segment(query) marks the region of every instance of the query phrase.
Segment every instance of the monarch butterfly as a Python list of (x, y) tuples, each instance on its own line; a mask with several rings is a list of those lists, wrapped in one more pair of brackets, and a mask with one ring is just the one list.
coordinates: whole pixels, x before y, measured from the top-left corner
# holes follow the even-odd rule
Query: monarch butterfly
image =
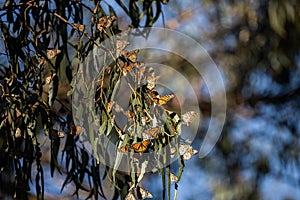
[(104, 16), (100, 18), (98, 23), (97, 28), (100, 29), (100, 27), (104, 27), (108, 19), (108, 16)]
[(53, 58), (60, 53), (61, 53), (61, 50), (57, 49), (50, 49), (48, 50), (47, 51), (47, 57), (49, 60)]
[(119, 151), (123, 153), (128, 152), (129, 148), (129, 146), (127, 145), (125, 146), (123, 146), (119, 148)]
[(115, 16), (104, 16), (100, 18), (98, 23), (97, 25), (97, 29), (100, 31), (102, 31), (104, 26), (104, 28), (110, 28), (113, 22), (116, 18)]
[(135, 151), (140, 153), (145, 151), (146, 150), (148, 146), (151, 141), (152, 140), (148, 139), (146, 140), (145, 140), (139, 143), (132, 144), (130, 147), (135, 150)]
[(136, 200), (136, 199), (132, 193), (130, 192), (126, 195), (125, 200)]
[(126, 62), (125, 62), (123, 66), (123, 70), (128, 71), (130, 71), (133, 67), (134, 69), (134, 65), (130, 64)]
[(59, 138), (63, 138), (65, 136), (63, 132), (59, 131), (57, 131), (57, 135)]
[(154, 104), (163, 105), (167, 103), (167, 102), (173, 98), (174, 98), (175, 95), (173, 94), (171, 94), (160, 97), (156, 91), (151, 91), (151, 96), (153, 100), (156, 103)]
[(145, 126), (147, 122), (148, 118), (147, 116), (142, 116), (141, 119), (142, 125)]
[(193, 155), (198, 153), (198, 151), (194, 149), (188, 149), (187, 152)]
[(173, 173), (170, 173), (170, 177), (171, 183), (174, 183), (178, 181), (178, 177)]
[(182, 155), (189, 149), (193, 149), (192, 148), (190, 145), (182, 144), (179, 146), (179, 154)]
[(177, 151), (175, 147), (171, 147), (170, 150), (170, 157), (173, 158), (175, 157), (175, 154)]
[(193, 155), (198, 153), (198, 151), (197, 150), (189, 149), (183, 154), (183, 159), (186, 160), (190, 160)]
[(189, 122), (190, 124), (197, 116), (199, 114), (194, 111), (189, 111), (185, 113), (181, 116), (182, 123), (185, 125), (189, 126)]
[(158, 81), (159, 76), (153, 76), (153, 75), (147, 78), (147, 87), (146, 85), (147, 89), (149, 89), (151, 91), (155, 88), (156, 84), (157, 79)]
[(50, 83), (52, 80), (56, 75), (56, 73), (54, 73), (46, 77), (45, 82), (46, 84), (50, 84)]
[(145, 140), (141, 142), (130, 145), (131, 146), (127, 145), (123, 146), (119, 148), (119, 151), (123, 153), (128, 152), (128, 151), (130, 148), (139, 153), (140, 153), (144, 152), (147, 148), (149, 144), (151, 141), (152, 140), (149, 139)]
[(119, 57), (122, 53), (125, 48), (129, 45), (129, 42), (125, 40), (117, 40), (116, 43), (116, 56)]
[(149, 139), (158, 138), (158, 134), (160, 130), (160, 128), (158, 127), (153, 127), (155, 128), (148, 129), (143, 132), (143, 138), (145, 139)]
[(133, 63), (135, 63), (137, 60), (137, 55), (139, 51), (137, 48), (136, 50), (135, 50), (132, 52), (126, 52), (125, 55), (127, 58), (127, 60)]
[(85, 32), (84, 31), (85, 26), (82, 24), (78, 24), (74, 23), (73, 25), (75, 26), (73, 27), (77, 27), (75, 28), (81, 32)]
[(192, 146), (183, 144), (184, 145), (180, 145), (179, 150), (179, 154), (184, 157), (182, 158), (185, 160), (190, 160), (192, 156), (198, 153), (198, 151), (193, 149), (192, 150)]
[(115, 101), (110, 101), (112, 102), (108, 102), (107, 107), (107, 112), (110, 113), (114, 104), (115, 104)]
[(125, 114), (127, 117), (129, 121), (134, 121), (135, 119), (135, 114), (134, 113), (130, 111), (126, 111)]
[(148, 191), (147, 190), (142, 188), (138, 186), (137, 189), (138, 189), (137, 192), (139, 199), (141, 196), (142, 199), (149, 198), (153, 198), (152, 194)]
[(84, 131), (84, 128), (80, 126), (78, 126), (72, 125), (71, 128), (71, 135), (78, 135)]
[(21, 131), (20, 127), (19, 129), (18, 127), (15, 132), (15, 137), (18, 138), (22, 136)]
[(145, 65), (145, 63), (144, 62), (140, 62), (138, 61), (132, 64), (134, 67), (144, 67)]
[(192, 156), (193, 155), (188, 152), (185, 152), (183, 155), (183, 159), (186, 160), (190, 160)]
[(139, 62), (131, 63), (125, 62), (122, 68), (123, 68), (123, 73), (126, 74), (126, 72), (127, 72), (133, 69), (134, 68), (141, 67), (145, 65), (143, 62)]

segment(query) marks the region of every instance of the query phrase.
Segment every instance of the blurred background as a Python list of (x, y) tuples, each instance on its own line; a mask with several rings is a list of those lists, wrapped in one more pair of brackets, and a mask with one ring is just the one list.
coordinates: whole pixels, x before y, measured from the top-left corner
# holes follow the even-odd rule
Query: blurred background
[[(248, 0), (171, 0), (162, 7), (163, 14), (153, 26), (158, 27), (164, 27), (184, 33), (196, 40), (203, 46), (220, 69), (226, 89), (227, 101), (227, 117), (221, 137), (216, 145), (209, 155), (201, 159), (195, 156), (186, 164), (182, 179), (179, 184), (178, 200), (211, 199), (257, 199), (290, 200), (300, 199), (300, 111), (300, 2), (296, 0), (283, 1), (277, 0), (264, 0), (260, 1)], [(197, 138), (191, 143), (197, 150), (201, 145), (204, 134), (208, 127), (211, 111), (210, 99), (204, 82), (196, 78), (194, 84), (200, 89), (195, 93), (199, 95), (199, 106), (201, 110), (201, 125), (198, 130)], [(64, 177), (55, 172), (54, 179), (50, 177), (49, 167), (44, 165), (46, 199), (54, 199), (58, 196), (67, 199), (77, 199), (71, 196), (73, 190), (70, 184), (61, 194), (60, 190)], [(155, 199), (159, 199), (161, 190), (160, 179), (149, 175), (148, 182), (144, 182), (145, 187), (152, 193)], [(193, 73), (185, 72), (188, 68), (182, 59), (172, 59), (166, 63), (185, 73), (193, 80)], [(129, 21), (128, 16), (116, 5), (115, 9), (119, 17), (119, 26), (121, 30), (127, 29)], [(44, 157), (44, 163), (50, 162), (50, 158)], [(43, 151), (47, 151), (46, 137)], [(191, 49), (187, 49), (191, 54), (196, 53)]]
[[(218, 66), (224, 78), (227, 97), (227, 119), (221, 137), (212, 152), (206, 157), (202, 159), (195, 157), (187, 165), (182, 180), (179, 185), (179, 199), (276, 199), (281, 200), (300, 199), (300, 158), (299, 154), (300, 140), (300, 116), (299, 112), (300, 100), (300, 1), (279, 1), (227, 0), (223, 1), (213, 0), (204, 0), (200, 1), (170, 1), (168, 6), (164, 7), (165, 27), (185, 33), (201, 43)], [(203, 118), (198, 134), (198, 140), (194, 141), (193, 146), (200, 147), (210, 116), (210, 103), (205, 90), (205, 83), (199, 93), (199, 103)], [(173, 65), (185, 65), (179, 63)]]

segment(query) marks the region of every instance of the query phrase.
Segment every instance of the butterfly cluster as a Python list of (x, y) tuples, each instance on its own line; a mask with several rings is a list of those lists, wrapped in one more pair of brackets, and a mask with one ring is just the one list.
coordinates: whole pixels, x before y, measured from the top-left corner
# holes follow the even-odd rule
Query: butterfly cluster
[[(129, 43), (124, 40), (117, 40), (115, 52), (116, 60), (114, 64), (106, 67), (102, 77), (98, 81), (99, 86), (96, 91), (100, 94), (96, 98), (97, 108), (102, 112), (101, 117), (102, 121), (107, 121), (100, 129), (106, 134), (111, 136), (112, 132), (117, 133), (116, 153), (121, 158), (126, 155), (132, 170), (138, 167), (144, 166), (136, 176), (131, 178), (129, 182), (131, 186), (125, 199), (129, 200), (139, 198), (139, 199), (152, 198), (152, 194), (141, 187), (141, 181), (146, 171), (159, 171), (162, 167), (168, 165), (167, 160), (175, 158), (184, 161), (188, 160), (197, 153), (181, 136), (182, 126), (189, 126), (192, 121), (199, 115), (194, 111), (190, 111), (180, 116), (176, 112), (169, 110), (164, 106), (177, 96), (173, 94), (160, 95), (156, 89), (157, 82), (159, 78), (155, 73), (154, 69), (139, 61), (139, 55), (140, 51), (138, 49), (130, 51), (125, 50)], [(126, 83), (129, 87), (130, 99), (127, 107), (121, 104), (116, 97), (114, 86), (119, 84), (121, 77), (125, 78)], [(170, 173), (170, 177), (171, 183), (176, 183), (180, 180), (180, 176)], [(112, 91), (111, 96), (107, 95), (107, 91)], [(75, 135), (80, 134), (80, 131), (74, 131)], [(115, 123), (121, 119), (123, 123)], [(131, 174), (136, 174), (133, 170)]]

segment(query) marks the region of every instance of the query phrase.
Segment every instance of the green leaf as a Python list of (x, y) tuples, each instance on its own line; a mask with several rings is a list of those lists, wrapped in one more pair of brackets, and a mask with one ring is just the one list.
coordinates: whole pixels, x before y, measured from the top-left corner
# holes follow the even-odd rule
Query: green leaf
[(57, 161), (60, 145), (60, 138), (56, 138), (58, 139), (51, 140), (51, 158), (50, 165), (51, 177), (53, 177), (55, 169), (57, 169), (60, 174), (62, 174), (59, 168), (58, 161)]
[(49, 95), (48, 99), (49, 97), (48, 102), (49, 106), (52, 106), (55, 99), (57, 95), (58, 87), (58, 77), (55, 75), (52, 79), (49, 85)]
[(107, 135), (110, 133), (106, 132), (107, 128), (107, 125), (108, 121), (107, 116), (105, 112), (106, 111), (102, 111), (101, 123), (100, 127), (99, 131), (100, 129), (100, 135), (104, 134), (105, 133)]
[(145, 173), (146, 173), (146, 170), (148, 165), (148, 161), (145, 160), (142, 164), (140, 174), (137, 181), (139, 183), (142, 179), (143, 178)]
[(285, 8), (281, 6), (279, 2), (275, 1), (270, 1), (269, 3), (268, 12), (270, 24), (272, 28), (276, 33), (282, 37), (285, 37), (286, 32), (284, 28), (285, 23), (286, 19), (286, 14), (284, 9)]
[(171, 185), (171, 182), (170, 173), (171, 175), (170, 170), (170, 166), (169, 164), (166, 168), (166, 174), (168, 181), (167, 190), (168, 188), (168, 200), (170, 200), (171, 196), (171, 187), (170, 189)]

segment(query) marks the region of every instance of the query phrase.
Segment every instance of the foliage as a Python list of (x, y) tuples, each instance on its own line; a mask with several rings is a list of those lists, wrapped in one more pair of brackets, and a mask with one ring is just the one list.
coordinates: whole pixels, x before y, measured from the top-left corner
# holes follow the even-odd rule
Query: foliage
[[(78, 142), (78, 138), (82, 131), (82, 127), (74, 124), (72, 117), (71, 94), (78, 88), (73, 88), (80, 65), (86, 58), (93, 47), (120, 32), (114, 6), (100, 1), (87, 2), (79, 1), (48, 0), (44, 1), (12, 1), (8, 0), (0, 7), (0, 25), (2, 37), (1, 43), (5, 48), (5, 52), (1, 52), (1, 88), (0, 160), (1, 188), (2, 192), (8, 190), (16, 199), (27, 199), (27, 193), (30, 189), (29, 182), (35, 180), (37, 199), (44, 199), (44, 173), (41, 161), (42, 156), (40, 136), (41, 132), (49, 137), (51, 144), (51, 158), (50, 167), (52, 177), (56, 169), (61, 174), (58, 158), (61, 145), (61, 138), (66, 137), (63, 152), (65, 162), (66, 178), (62, 188), (72, 182), (76, 187), (74, 194), (78, 196), (80, 189), (90, 192), (87, 198), (105, 197), (102, 185), (103, 179), (109, 176), (116, 189), (113, 200), (120, 195), (122, 199), (128, 198), (136, 188), (137, 196), (145, 195), (150, 197), (150, 193), (138, 186), (148, 167), (153, 172), (159, 171), (163, 179), (164, 200), (166, 192), (170, 196), (170, 183), (179, 181), (184, 167), (184, 160), (188, 160), (196, 152), (180, 138), (181, 124), (190, 122), (181, 121), (177, 114), (162, 107), (173, 95), (160, 97), (155, 90), (155, 82), (157, 78), (150, 68), (144, 67), (142, 63), (136, 60), (138, 51), (128, 52), (124, 49), (119, 49), (119, 55), (113, 58), (113, 64), (104, 68), (98, 81), (96, 97), (96, 108), (101, 117), (99, 122), (100, 128), (99, 135), (89, 132), (87, 140), (91, 142), (96, 141), (104, 134), (119, 147), (119, 158), (115, 162), (115, 168), (104, 167), (106, 172), (101, 176), (97, 145), (92, 143), (94, 154), (90, 155), (82, 144)], [(157, 21), (162, 11), (160, 7), (168, 1), (122, 1), (117, 0), (116, 4), (121, 7), (131, 21), (129, 27), (140, 29), (136, 34), (148, 35), (141, 27), (151, 26)], [(132, 85), (132, 93), (128, 111), (121, 111), (114, 99), (115, 92), (119, 89), (119, 82), (123, 76), (133, 84), (133, 80), (138, 77), (141, 82), (136, 85)], [(130, 170), (129, 174), (118, 171), (118, 166), (122, 159), (122, 154), (129, 154)], [(179, 159), (179, 172), (178, 177), (170, 172), (170, 156), (174, 156), (174, 151)], [(123, 129), (114, 123), (113, 110), (128, 118), (126, 125)], [(148, 164), (149, 158), (138, 159), (142, 152), (159, 152), (154, 159), (155, 163)], [(100, 146), (100, 153), (105, 156), (107, 152), (104, 146)], [(88, 180), (89, 186), (84, 185), (84, 180)]]

